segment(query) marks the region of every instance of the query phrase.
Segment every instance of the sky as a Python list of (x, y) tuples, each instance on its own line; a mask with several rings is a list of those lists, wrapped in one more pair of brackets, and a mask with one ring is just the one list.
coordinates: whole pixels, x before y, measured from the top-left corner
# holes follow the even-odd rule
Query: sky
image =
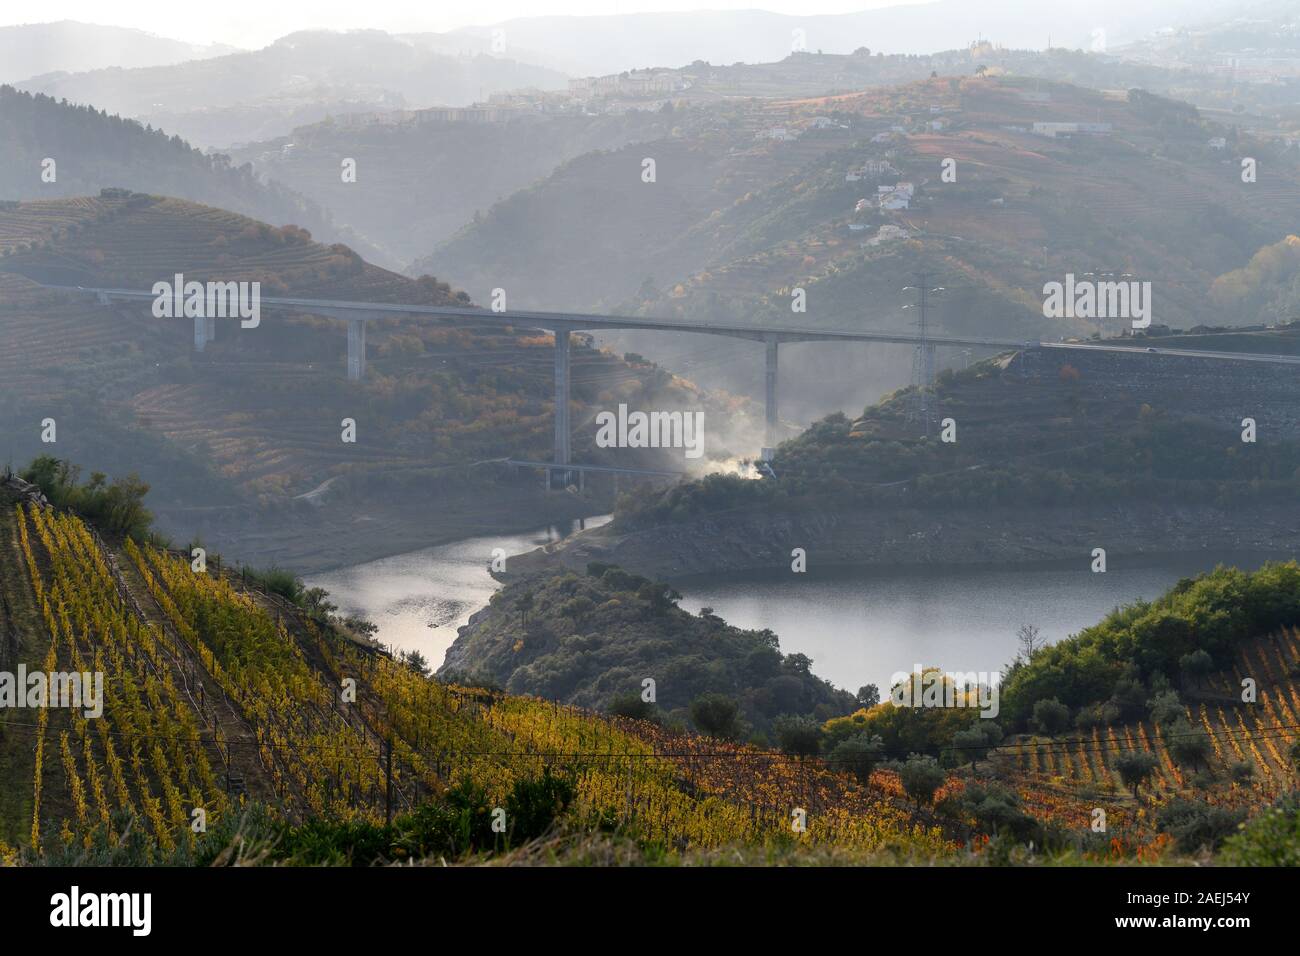
[(810, 15), (846, 13), (925, 0), (676, 0), (364, 0), (221, 0), (215, 4), (170, 0), (44, 0), (40, 4), (0, 3), (0, 25), (68, 20), (141, 29), (165, 37), (196, 43), (221, 43), (249, 49), (260, 48), (296, 30), (369, 28), (397, 32), (443, 32), (465, 26), (490, 24), (518, 17), (549, 15), (590, 15), (706, 9), (762, 9), (777, 13)]

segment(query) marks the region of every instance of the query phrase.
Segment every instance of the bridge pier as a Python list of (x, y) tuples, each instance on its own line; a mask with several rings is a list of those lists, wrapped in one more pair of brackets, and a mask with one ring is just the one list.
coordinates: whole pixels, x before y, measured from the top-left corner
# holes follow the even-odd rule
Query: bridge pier
[(198, 315), (194, 317), (194, 351), (203, 352), (208, 341), (212, 341), (215, 337), (215, 318)]
[(347, 356), (347, 378), (351, 381), (359, 381), (363, 379), (365, 374), (366, 344), (366, 322), (361, 319), (348, 319)]
[[(554, 429), (554, 463), (568, 465), (571, 461), (570, 426), (570, 332), (567, 327), (554, 330), (555, 351), (554, 362), (555, 396)], [(561, 488), (568, 487), (571, 474), (566, 471), (553, 471), (552, 479), (558, 475)]]
[(766, 351), (765, 390), (765, 443), (761, 453), (761, 459), (768, 462), (772, 460), (777, 439), (778, 409), (778, 340), (776, 335), (765, 335)]

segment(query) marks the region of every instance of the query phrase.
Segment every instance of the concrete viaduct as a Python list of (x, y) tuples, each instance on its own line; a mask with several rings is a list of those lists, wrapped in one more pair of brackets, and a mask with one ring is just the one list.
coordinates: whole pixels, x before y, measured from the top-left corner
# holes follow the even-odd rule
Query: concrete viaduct
[[(1097, 349), (1139, 354), (1292, 364), (1300, 364), (1300, 356), (1176, 349), (1139, 348), (1101, 343), (1057, 343), (977, 337), (920, 336), (911, 332), (838, 330), (739, 323), (694, 323), (681, 320), (577, 313), (509, 310), (499, 312), (477, 308), (376, 303), (284, 297), (260, 297), (260, 307), (339, 319), (347, 322), (347, 379), (365, 378), (367, 322), (395, 318), (468, 320), (552, 331), (555, 343), (554, 358), (555, 409), (553, 462), (536, 465), (559, 470), (571, 464), (571, 427), (569, 417), (570, 371), (570, 333), (577, 331), (606, 330), (643, 330), (703, 334), (762, 342), (766, 347), (765, 410), (766, 429), (764, 458), (776, 444), (778, 413), (778, 350), (781, 343), (812, 342), (871, 342), (920, 346), (929, 352), (921, 367), (933, 368), (933, 353), (937, 347), (979, 348), (993, 351), (1038, 347), (1058, 349)], [(152, 292), (118, 289), (50, 286), (57, 290), (95, 295), (101, 305), (124, 301), (153, 301), (156, 297)], [(194, 349), (200, 352), (215, 336), (215, 320), (209, 317), (194, 317)]]

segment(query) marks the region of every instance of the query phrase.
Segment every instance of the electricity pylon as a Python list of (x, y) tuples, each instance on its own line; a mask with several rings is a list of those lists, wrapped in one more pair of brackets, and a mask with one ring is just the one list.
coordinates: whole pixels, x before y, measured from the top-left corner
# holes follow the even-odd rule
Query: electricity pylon
[(903, 309), (917, 309), (919, 313), (918, 326), (919, 340), (914, 349), (912, 375), (913, 392), (908, 404), (907, 420), (921, 422), (924, 436), (928, 437), (933, 414), (931, 407), (931, 389), (934, 380), (935, 346), (929, 339), (928, 320), (929, 297), (945, 291), (943, 287), (932, 287), (930, 273), (922, 270), (913, 273), (917, 285), (904, 287), (903, 291), (913, 291), (917, 293), (917, 303), (905, 305)]

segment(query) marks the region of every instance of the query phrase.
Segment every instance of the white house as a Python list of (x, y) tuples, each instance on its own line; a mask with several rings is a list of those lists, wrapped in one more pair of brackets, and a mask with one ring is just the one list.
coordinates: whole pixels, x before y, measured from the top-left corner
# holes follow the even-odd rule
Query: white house
[(910, 234), (908, 230), (895, 224), (886, 224), (881, 226), (876, 235), (867, 240), (865, 244), (869, 246), (875, 246), (885, 242), (895, 241), (908, 238)]
[(1215, 137), (1208, 140), (1208, 145), (1211, 149), (1218, 150), (1226, 150), (1227, 142), (1225, 137)]

